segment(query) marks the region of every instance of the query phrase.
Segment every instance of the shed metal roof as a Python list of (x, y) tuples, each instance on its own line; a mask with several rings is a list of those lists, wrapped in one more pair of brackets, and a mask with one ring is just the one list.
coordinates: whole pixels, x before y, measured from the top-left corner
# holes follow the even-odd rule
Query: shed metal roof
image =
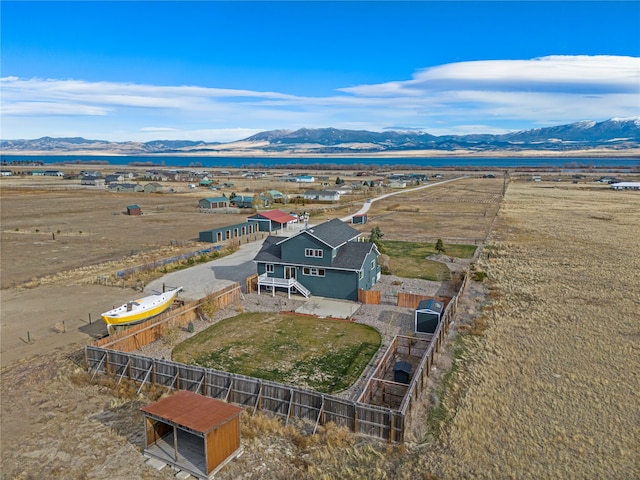
[(206, 434), (240, 414), (244, 409), (223, 401), (197, 394), (187, 390), (181, 390), (154, 403), (141, 408), (142, 411), (158, 419), (180, 426), (185, 427), (193, 431)]

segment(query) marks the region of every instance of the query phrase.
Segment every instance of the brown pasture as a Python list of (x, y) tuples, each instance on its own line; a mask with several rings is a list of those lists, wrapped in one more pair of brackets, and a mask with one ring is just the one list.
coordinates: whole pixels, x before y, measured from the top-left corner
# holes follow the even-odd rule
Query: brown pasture
[(373, 203), (368, 214), (368, 223), (359, 228), (363, 231), (368, 231), (379, 225), (385, 240), (426, 241), (433, 242), (440, 238), (449, 243), (459, 243), (478, 244), (483, 242), (489, 231), (491, 223), (498, 211), (502, 198), (503, 178), (486, 178), (470, 177), (438, 186), (394, 195)]
[[(475, 318), (487, 326), (482, 335), (463, 335), (465, 353), (457, 359), (458, 373), (452, 377), (453, 394), (438, 399), (428, 394), (423, 412), (429, 412), (432, 400), (445, 402), (451, 417), (437, 440), (419, 436), (403, 445), (392, 446), (350, 436), (334, 429), (309, 438), (257, 414), (242, 416), (243, 455), (220, 472), (220, 479), (257, 475), (261, 478), (468, 478), (489, 479), (640, 478), (638, 459), (639, 379), (640, 271), (640, 197), (637, 192), (619, 192), (591, 184), (511, 181), (501, 205), (494, 198), (502, 189), (502, 179), (472, 179), (420, 192), (419, 213), (385, 210), (398, 203), (402, 210), (404, 194), (373, 204), (367, 231), (378, 222), (387, 239), (398, 239), (403, 227), (419, 238), (461, 238), (464, 244), (490, 234), (477, 268), (487, 273), (486, 286), (473, 282), (475, 293), (488, 286), (486, 295), (464, 296), (456, 326)], [(1, 469), (6, 478), (174, 478), (175, 472), (149, 468), (140, 453), (142, 419), (138, 408), (152, 399), (136, 395), (137, 384), (91, 382), (84, 370), (66, 357), (87, 341), (81, 321), (70, 324), (102, 296), (101, 302), (114, 303), (123, 290), (97, 286), (67, 286), (62, 276), (56, 285), (39, 285), (32, 290), (2, 289), (2, 435), (0, 439)], [(161, 203), (145, 205), (146, 194), (108, 204), (108, 196), (83, 197), (92, 201), (74, 207), (83, 194), (13, 190), (2, 180), (2, 277), (29, 278), (67, 267), (50, 267), (53, 245), (42, 256), (43, 245), (58, 228), (70, 238), (80, 229), (99, 243), (108, 232), (93, 224), (109, 216), (120, 226), (124, 216), (112, 213), (138, 202), (153, 221), (153, 208)], [(21, 330), (28, 315), (41, 324), (34, 343), (5, 353), (7, 333), (24, 336), (23, 331), (7, 329), (14, 322)], [(97, 251), (83, 238), (66, 249), (91, 261), (108, 258), (108, 245)], [(146, 248), (146, 236), (118, 233), (117, 248), (126, 255), (134, 248)], [(84, 218), (89, 205), (104, 212), (67, 227), (55, 222), (58, 200), (69, 219)], [(193, 238), (203, 226), (179, 229), (160, 222), (170, 233), (158, 242)], [(191, 205), (196, 209), (198, 195), (186, 192), (174, 195), (185, 203), (172, 205), (185, 218)], [(10, 234), (22, 239), (5, 250), (5, 241), (14, 228), (46, 231)], [(20, 265), (6, 256), (19, 254), (31, 272), (21, 277)], [(65, 333), (49, 331), (58, 319), (68, 319)], [(426, 415), (412, 418), (418, 432), (428, 424)], [(484, 210), (498, 212), (495, 224), (484, 223)], [(433, 378), (448, 364), (442, 361)], [(194, 221), (206, 215), (191, 213)], [(28, 204), (44, 209), (42, 215)], [(456, 212), (467, 220), (455, 220)]]

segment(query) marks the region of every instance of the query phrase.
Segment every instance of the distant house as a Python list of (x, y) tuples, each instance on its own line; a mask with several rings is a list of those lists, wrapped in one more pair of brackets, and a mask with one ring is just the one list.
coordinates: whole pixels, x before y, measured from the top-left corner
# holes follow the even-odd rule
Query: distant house
[(104, 177), (106, 185), (110, 185), (116, 183), (120, 183), (124, 182), (124, 178), (122, 175), (114, 174), (109, 174)]
[(253, 208), (253, 196), (244, 196), (236, 195), (229, 200), (230, 204), (238, 208)]
[(134, 172), (126, 172), (122, 171), (124, 172), (115, 172), (115, 175), (121, 176), (123, 179), (124, 180), (130, 179), (129, 180), (133, 179), (137, 177), (137, 174)]
[(284, 195), (280, 191), (274, 190), (269, 190), (260, 195), (261, 202), (266, 205), (270, 204), (271, 202), (276, 203), (283, 203)]
[(610, 188), (614, 189), (615, 190), (640, 190), (640, 182), (617, 182), (619, 183), (614, 183), (610, 184)]
[(333, 190), (308, 190), (304, 192), (304, 199), (306, 200), (323, 202), (332, 202), (340, 200), (340, 192)]
[(44, 170), (33, 170), (32, 172), (32, 176), (44, 176), (45, 172)]
[(295, 178), (295, 182), (300, 183), (311, 183), (315, 182), (315, 178), (313, 176), (307, 175), (301, 175), (296, 177)]
[(207, 187), (211, 185), (213, 183), (212, 180), (207, 179), (203, 179), (199, 181), (199, 186), (202, 186)]
[(406, 180), (402, 179), (391, 179), (387, 184), (389, 188), (393, 188), (400, 189), (406, 188), (407, 184)]
[(12, 175), (12, 171), (10, 170), (1, 170), (0, 172), (0, 176), (10, 176)]
[(229, 205), (229, 200), (225, 195), (218, 197), (204, 198), (199, 201), (199, 207), (203, 209), (214, 209), (227, 208)]
[(45, 176), (59, 177), (63, 177), (64, 175), (65, 174), (61, 171), (57, 170), (45, 170), (43, 174)]
[(358, 289), (368, 290), (380, 279), (380, 268), (377, 263), (379, 252), (373, 242), (358, 242), (360, 232), (338, 219), (334, 219), (313, 227), (305, 229), (290, 237), (270, 236), (265, 239), (261, 249), (254, 259), (257, 265), (259, 293), (261, 288), (284, 288), (290, 293), (292, 289), (306, 296), (312, 295), (357, 301), (358, 297)]
[(104, 187), (105, 185), (105, 181), (104, 177), (100, 176), (83, 176), (81, 179), (81, 185), (93, 186), (100, 187)]
[(270, 210), (268, 211), (264, 211), (248, 217), (249, 222), (250, 221), (258, 222), (260, 231), (273, 232), (282, 229), (286, 229), (290, 224), (297, 223), (298, 219), (297, 216), (293, 216), (282, 211), (278, 210)]
[(163, 188), (161, 184), (156, 182), (152, 182), (147, 184), (143, 186), (145, 194), (146, 193), (156, 193), (161, 192)]
[(140, 185), (136, 184), (128, 184), (125, 183), (121, 184), (112, 184), (107, 187), (110, 192), (127, 192), (131, 193), (138, 192), (143, 192), (145, 188)]

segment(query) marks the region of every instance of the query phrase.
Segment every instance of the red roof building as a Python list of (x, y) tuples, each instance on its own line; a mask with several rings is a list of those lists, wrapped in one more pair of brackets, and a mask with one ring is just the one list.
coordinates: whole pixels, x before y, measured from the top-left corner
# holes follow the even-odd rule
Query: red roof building
[(259, 230), (271, 232), (286, 228), (290, 225), (298, 222), (298, 218), (280, 210), (270, 210), (268, 211), (260, 212), (247, 218), (251, 220), (259, 222)]

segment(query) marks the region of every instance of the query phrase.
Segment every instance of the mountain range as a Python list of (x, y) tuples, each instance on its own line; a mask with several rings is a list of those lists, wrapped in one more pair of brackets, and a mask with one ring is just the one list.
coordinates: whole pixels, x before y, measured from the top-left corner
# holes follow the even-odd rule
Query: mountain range
[(587, 121), (496, 135), (492, 134), (450, 135), (437, 136), (417, 131), (388, 131), (380, 132), (349, 130), (329, 128), (265, 131), (242, 140), (225, 143), (173, 140), (157, 140), (146, 142), (114, 142), (99, 140), (90, 140), (79, 137), (63, 138), (44, 137), (30, 140), (0, 140), (0, 147), (3, 154), (108, 154), (135, 155), (160, 154), (178, 155), (183, 154), (254, 155), (363, 154), (386, 153), (407, 154), (426, 151), (475, 153), (488, 152), (506, 152), (513, 154), (539, 151), (565, 153), (576, 151), (603, 150), (610, 152), (627, 152), (640, 148), (640, 117), (627, 118), (615, 118), (600, 122)]

